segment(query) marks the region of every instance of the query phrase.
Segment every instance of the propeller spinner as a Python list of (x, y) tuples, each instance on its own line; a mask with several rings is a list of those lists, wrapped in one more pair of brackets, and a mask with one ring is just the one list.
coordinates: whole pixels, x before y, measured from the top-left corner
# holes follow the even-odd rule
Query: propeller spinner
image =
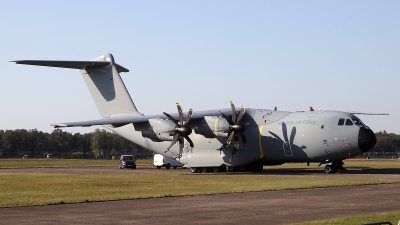
[(168, 118), (176, 124), (176, 127), (171, 131), (176, 133), (175, 134), (171, 143), (166, 152), (168, 152), (173, 145), (178, 141), (179, 141), (179, 159), (182, 155), (184, 146), (184, 139), (186, 139), (189, 143), (191, 148), (195, 147), (194, 146), (192, 140), (188, 136), (192, 133), (192, 129), (188, 126), (187, 125), (191, 118), (192, 118), (193, 111), (190, 107), (188, 114), (188, 115), (185, 120), (185, 123), (183, 123), (183, 119), (184, 121), (182, 110), (180, 104), (177, 102), (176, 104), (178, 109), (179, 117), (179, 121), (177, 122), (172, 116), (165, 112), (163, 112)]
[(227, 120), (230, 125), (229, 127), (228, 138), (221, 148), (217, 149), (221, 151), (222, 150), (226, 148), (231, 142), (234, 137), (235, 144), (232, 153), (234, 155), (239, 147), (239, 141), (238, 136), (240, 135), (241, 138), (243, 143), (245, 143), (248, 141), (243, 133), (246, 129), (246, 125), (239, 123), (242, 118), (243, 118), (245, 111), (244, 107), (242, 106), (240, 111), (238, 115), (236, 115), (236, 110), (234, 105), (232, 101), (230, 101), (232, 112), (232, 119), (230, 118), (220, 111), (223, 117)]

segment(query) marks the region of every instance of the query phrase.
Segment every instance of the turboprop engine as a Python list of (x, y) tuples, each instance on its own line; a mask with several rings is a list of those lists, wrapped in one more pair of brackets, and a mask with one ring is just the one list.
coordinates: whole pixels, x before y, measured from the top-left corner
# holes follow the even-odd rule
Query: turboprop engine
[(224, 137), (228, 137), (229, 125), (228, 121), (224, 118), (220, 116), (204, 116), (204, 117), (201, 122), (201, 125), (197, 126), (194, 130), (196, 134), (198, 134), (202, 135), (207, 138)]
[(170, 120), (156, 119), (149, 119), (147, 123), (142, 123), (134, 124), (135, 130), (139, 131), (141, 132), (143, 137), (148, 138), (152, 140), (157, 142), (166, 141), (172, 141), (174, 133), (172, 132), (176, 126), (174, 122)]

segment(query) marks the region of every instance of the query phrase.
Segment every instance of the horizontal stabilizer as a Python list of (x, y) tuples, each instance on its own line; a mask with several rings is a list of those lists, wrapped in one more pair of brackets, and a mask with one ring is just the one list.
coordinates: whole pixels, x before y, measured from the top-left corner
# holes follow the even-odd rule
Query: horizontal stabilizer
[[(62, 68), (81, 69), (87, 69), (101, 67), (105, 66), (110, 65), (110, 62), (106, 61), (65, 61), (43, 60), (19, 60), (17, 61), (11, 61), (16, 63), (17, 64), (34, 65), (39, 66), (58, 67)], [(117, 64), (115, 64), (116, 68), (119, 73), (122, 72), (129, 72), (129, 70)]]

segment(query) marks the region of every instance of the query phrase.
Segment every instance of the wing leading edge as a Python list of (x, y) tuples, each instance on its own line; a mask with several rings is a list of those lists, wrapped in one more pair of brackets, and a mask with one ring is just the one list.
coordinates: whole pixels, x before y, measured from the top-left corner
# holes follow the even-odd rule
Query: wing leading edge
[[(86, 121), (71, 122), (59, 123), (54, 123), (50, 125), (55, 127), (53, 128), (74, 127), (87, 127), (95, 125), (111, 125), (117, 127), (123, 126), (128, 124), (141, 123), (146, 122), (150, 119), (168, 119), (168, 117), (162, 114), (162, 115), (137, 116), (116, 117), (112, 117), (103, 119)], [(200, 119), (206, 116), (219, 116), (221, 115), (219, 111), (223, 112), (225, 115), (229, 116), (233, 115), (231, 109), (221, 109), (219, 110), (214, 110), (200, 111), (192, 114), (192, 119)], [(169, 115), (171, 115), (175, 120), (179, 120), (179, 113), (173, 113)]]

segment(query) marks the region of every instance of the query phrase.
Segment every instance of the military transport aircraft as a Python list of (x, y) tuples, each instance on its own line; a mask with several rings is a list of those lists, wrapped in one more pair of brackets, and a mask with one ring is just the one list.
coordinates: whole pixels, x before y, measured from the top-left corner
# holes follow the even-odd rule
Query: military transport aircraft
[(178, 113), (163, 113), (163, 115), (143, 115), (138, 111), (129, 94), (119, 74), (129, 70), (117, 64), (111, 54), (106, 54), (89, 61), (66, 61), (28, 60), (12, 61), (21, 64), (79, 69), (103, 119), (89, 121), (58, 123), (52, 124), (55, 128), (100, 125), (121, 136), (139, 145), (152, 151), (178, 160), (191, 168), (191, 173), (212, 172), (224, 172), (228, 166), (228, 171), (263, 171), (263, 165), (277, 165), (289, 162), (320, 162), (320, 166), (325, 166), (326, 173), (334, 173), (340, 170), (345, 170), (342, 160), (355, 157), (371, 149), (375, 145), (377, 140), (374, 132), (352, 113), (333, 111), (315, 111), (310, 106), (310, 111), (292, 112), (265, 109), (241, 108), (237, 109), (231, 100), (230, 108), (202, 111), (189, 110), (187, 114), (183, 112), (181, 106), (176, 102)]

